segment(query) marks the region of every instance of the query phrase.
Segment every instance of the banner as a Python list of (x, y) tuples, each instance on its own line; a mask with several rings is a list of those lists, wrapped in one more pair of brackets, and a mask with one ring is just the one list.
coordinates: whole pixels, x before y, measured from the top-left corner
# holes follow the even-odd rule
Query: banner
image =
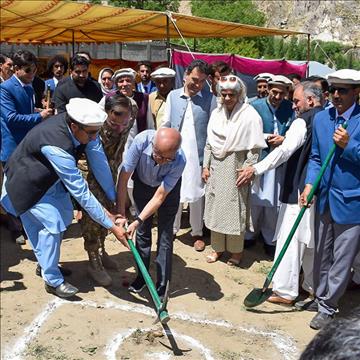
[[(276, 75), (281, 75), (298, 74), (302, 77), (306, 77), (307, 64), (294, 64), (284, 60), (263, 60), (240, 57), (241, 56), (230, 54), (214, 54), (192, 53), (196, 59), (200, 59), (205, 61), (210, 64), (216, 61), (222, 61), (226, 63), (234, 70), (235, 74), (241, 78), (246, 84), (248, 97), (256, 96), (256, 83), (253, 79), (253, 77), (260, 73), (267, 72)], [(185, 69), (190, 64), (194, 57), (188, 52), (176, 50), (173, 50), (172, 55), (172, 63), (176, 73), (176, 87), (182, 86)]]

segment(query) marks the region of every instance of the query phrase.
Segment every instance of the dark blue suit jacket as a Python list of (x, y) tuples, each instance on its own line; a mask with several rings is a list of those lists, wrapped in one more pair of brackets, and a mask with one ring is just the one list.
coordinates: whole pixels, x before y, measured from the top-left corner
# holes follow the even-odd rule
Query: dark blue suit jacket
[(14, 75), (12, 77), (0, 85), (0, 103), (1, 125), (1, 160), (6, 162), (16, 147), (22, 140), (30, 129), (32, 129), (37, 124), (41, 122), (41, 117), (40, 113), (34, 113), (34, 100), (30, 98), (27, 93)]
[[(333, 221), (339, 224), (360, 224), (360, 106), (357, 104), (348, 122), (347, 132), (349, 133), (350, 139), (348, 144), (343, 150), (338, 146), (332, 159), (321, 180), (317, 205), (317, 209), (322, 215), (329, 206)], [(332, 108), (320, 112), (315, 116), (313, 124), (312, 147), (307, 174), (306, 183), (313, 184), (328, 153), (333, 144), (333, 134), (335, 129), (336, 113), (336, 109)]]

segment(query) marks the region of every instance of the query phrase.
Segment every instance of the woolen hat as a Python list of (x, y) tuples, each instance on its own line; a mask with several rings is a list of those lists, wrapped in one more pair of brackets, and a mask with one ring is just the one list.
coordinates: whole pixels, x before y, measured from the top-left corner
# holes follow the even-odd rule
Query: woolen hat
[(267, 81), (267, 82), (273, 79), (274, 75), (270, 73), (261, 73), (257, 75), (253, 78), (256, 81)]
[(172, 69), (167, 67), (163, 67), (161, 68), (160, 68), (151, 73), (151, 77), (152, 79), (165, 78), (174, 78), (176, 74), (176, 72)]
[(282, 75), (274, 75), (272, 79), (269, 81), (268, 82), (269, 85), (277, 85), (284, 86), (288, 87), (293, 85), (292, 81), (286, 77)]
[(342, 69), (337, 71), (336, 71), (327, 75), (327, 79), (330, 84), (343, 84), (356, 85), (360, 85), (360, 71), (355, 70), (351, 69)]
[(72, 119), (81, 124), (85, 126), (93, 126), (95, 127), (102, 126), (108, 116), (107, 113), (103, 110), (99, 104), (91, 100), (84, 98), (72, 98), (66, 106), (66, 110), (68, 114)]
[(118, 79), (119, 77), (128, 76), (133, 78), (134, 80), (137, 74), (136, 71), (131, 68), (121, 68), (123, 69), (116, 70), (112, 78), (114, 80)]

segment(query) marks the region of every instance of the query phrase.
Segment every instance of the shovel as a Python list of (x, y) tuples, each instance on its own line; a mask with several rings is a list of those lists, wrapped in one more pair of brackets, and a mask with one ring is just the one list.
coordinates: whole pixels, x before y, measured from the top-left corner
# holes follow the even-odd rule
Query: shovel
[(169, 282), (167, 283), (163, 303), (161, 300), (157, 292), (154, 284), (144, 264), (142, 259), (137, 250), (132, 240), (128, 238), (128, 243), (133, 254), (136, 262), (143, 277), (147, 286), (156, 308), (157, 316), (158, 314), (158, 319), (162, 324), (166, 324), (170, 319), (170, 317), (166, 309), (168, 298)]
[[(333, 144), (327, 155), (318, 175), (307, 198), (307, 204), (301, 208), (299, 215), (298, 215), (292, 228), (276, 260), (266, 278), (262, 288), (255, 288), (248, 294), (244, 300), (244, 305), (249, 308), (255, 307), (261, 304), (267, 300), (271, 295), (272, 291), (269, 287), (275, 273), (287, 250), (294, 235), (305, 212), (308, 206), (311, 202), (313, 198), (314, 194), (318, 188), (322, 177), (336, 149), (337, 145)], [(347, 126), (345, 122), (342, 126), (345, 130)]]

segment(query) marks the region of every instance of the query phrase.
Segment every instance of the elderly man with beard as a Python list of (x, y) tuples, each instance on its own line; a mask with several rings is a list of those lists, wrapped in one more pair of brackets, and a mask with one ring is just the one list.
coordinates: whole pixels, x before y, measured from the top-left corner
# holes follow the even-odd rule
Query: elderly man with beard
[[(323, 111), (316, 115), (314, 120), (312, 146), (304, 190), (300, 198), (301, 205), (306, 205), (308, 196), (329, 151), (335, 142), (336, 150), (322, 178), (318, 192), (316, 208), (314, 279), (314, 287), (318, 312), (309, 324), (312, 329), (322, 329), (333, 319), (338, 307), (338, 302), (345, 291), (351, 276), (351, 268), (360, 247), (360, 107), (356, 102), (360, 89), (360, 72), (355, 70), (343, 69), (328, 75), (329, 89), (334, 107)], [(342, 125), (345, 121), (347, 125), (346, 130)]]
[[(273, 257), (275, 252), (275, 247), (273, 243), (279, 208), (279, 201), (280, 183), (282, 175), (281, 168), (270, 170), (263, 174), (258, 181), (253, 186), (251, 212), (252, 213), (253, 231), (247, 232), (245, 236), (245, 247), (249, 246), (249, 239), (253, 244), (257, 237), (261, 234), (264, 240), (264, 247), (267, 254)], [(256, 100), (250, 104), (257, 110), (262, 119), (264, 136), (267, 142), (268, 148), (262, 150), (261, 159), (263, 159), (284, 141), (284, 135), (289, 128), (294, 116), (291, 102), (285, 99), (288, 93), (288, 79), (280, 75), (276, 75), (268, 82), (269, 88), (269, 96)]]
[(59, 83), (55, 90), (53, 99), (57, 113), (66, 112), (66, 106), (72, 98), (86, 98), (93, 101), (98, 102), (102, 99), (102, 92), (98, 83), (89, 77), (89, 60), (83, 56), (79, 55), (75, 55), (70, 62), (70, 78)]
[[(242, 179), (241, 183), (249, 181), (255, 176), (259, 176), (268, 171), (284, 164), (284, 175), (281, 185), (280, 199), (281, 203), (274, 239), (276, 246), (275, 258), (278, 256), (300, 210), (298, 203), (299, 194), (303, 191), (305, 184), (305, 178), (311, 146), (313, 120), (316, 114), (323, 109), (322, 89), (317, 84), (310, 82), (303, 82), (295, 87), (293, 108), (296, 112), (297, 117), (292, 123), (285, 135), (283, 143), (276, 148), (262, 161), (250, 167), (240, 170)], [(313, 293), (313, 280), (314, 216), (314, 210), (310, 209), (305, 214), (273, 279), (273, 295), (267, 300), (273, 303), (291, 305), (298, 296), (299, 282), (299, 275), (302, 266), (304, 273), (304, 280), (302, 286), (308, 293)]]

